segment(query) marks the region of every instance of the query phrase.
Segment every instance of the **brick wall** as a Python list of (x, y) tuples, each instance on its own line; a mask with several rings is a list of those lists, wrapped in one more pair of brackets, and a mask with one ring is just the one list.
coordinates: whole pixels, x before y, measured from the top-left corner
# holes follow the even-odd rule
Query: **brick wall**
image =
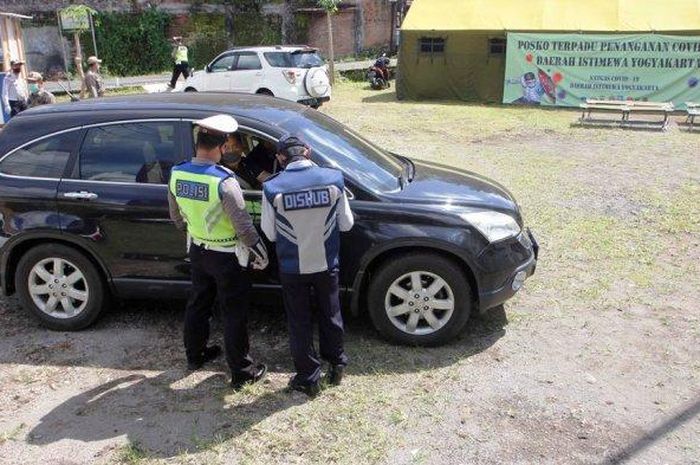
[[(334, 37), (334, 51), (336, 56), (349, 55), (355, 53), (355, 14), (354, 9), (347, 9), (339, 12), (332, 17)], [(319, 48), (324, 56), (328, 56), (328, 36), (327, 19), (325, 13), (315, 13), (311, 15), (308, 31), (308, 38), (306, 42), (310, 46)]]
[(384, 47), (388, 48), (390, 42), (391, 28), (391, 4), (385, 0), (363, 0), (364, 15), (364, 32), (363, 49)]

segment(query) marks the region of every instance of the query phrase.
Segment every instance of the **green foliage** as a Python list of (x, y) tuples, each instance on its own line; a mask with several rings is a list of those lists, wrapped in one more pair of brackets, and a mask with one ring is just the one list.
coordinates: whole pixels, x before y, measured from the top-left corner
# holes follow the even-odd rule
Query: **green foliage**
[(279, 22), (279, 17), (272, 15), (267, 16), (254, 7), (238, 10), (233, 14), (232, 30), (232, 36), (228, 34), (225, 15), (198, 13), (191, 16), (187, 26), (183, 32), (185, 44), (189, 47), (189, 63), (191, 67), (201, 69), (220, 53), (234, 46), (259, 45), (271, 45), (281, 42), (281, 26)]
[(317, 0), (317, 2), (318, 6), (324, 9), (328, 12), (331, 13), (336, 13), (338, 9), (338, 5), (340, 2), (340, 0)]
[[(88, 6), (84, 5), (77, 5), (73, 4), (61, 10), (60, 9), (60, 14), (64, 16), (72, 19), (77, 21), (83, 18), (88, 15), (95, 16), (98, 12), (94, 9)], [(80, 33), (90, 30), (89, 23), (86, 27), (78, 28), (76, 31)]]
[(169, 69), (172, 65), (172, 48), (167, 37), (167, 29), (171, 17), (166, 13), (153, 8), (147, 8), (138, 14), (124, 13), (100, 13), (98, 17), (100, 21), (96, 28), (97, 45), (100, 55), (111, 74), (120, 75), (132, 75), (159, 72)]

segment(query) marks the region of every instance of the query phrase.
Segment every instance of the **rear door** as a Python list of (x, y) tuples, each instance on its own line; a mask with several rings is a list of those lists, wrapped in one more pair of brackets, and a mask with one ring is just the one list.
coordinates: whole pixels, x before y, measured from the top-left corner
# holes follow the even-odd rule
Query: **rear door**
[(205, 86), (204, 91), (213, 91), (230, 92), (232, 89), (232, 79), (234, 74), (234, 70), (236, 65), (237, 55), (233, 53), (229, 53), (222, 55), (213, 61), (208, 68), (205, 78)]
[(70, 158), (77, 148), (82, 131), (78, 130), (64, 131), (26, 144), (12, 151), (0, 160), (0, 246), (19, 233), (45, 232), (61, 233), (57, 212), (56, 194), (60, 179), (64, 174)]
[(62, 232), (78, 237), (107, 263), (115, 285), (128, 287), (144, 280), (189, 280), (188, 271), (183, 265), (186, 253), (184, 234), (176, 230), (169, 219), (167, 192), (171, 167), (182, 160), (183, 123), (176, 119), (160, 119), (122, 122), (85, 127), (79, 149), (73, 158), (70, 175), (62, 179), (58, 187), (57, 201)]
[(260, 88), (265, 86), (263, 81), (264, 77), (263, 67), (257, 52), (237, 52), (237, 56), (236, 65), (232, 74), (231, 86), (231, 90), (235, 92), (254, 93)]

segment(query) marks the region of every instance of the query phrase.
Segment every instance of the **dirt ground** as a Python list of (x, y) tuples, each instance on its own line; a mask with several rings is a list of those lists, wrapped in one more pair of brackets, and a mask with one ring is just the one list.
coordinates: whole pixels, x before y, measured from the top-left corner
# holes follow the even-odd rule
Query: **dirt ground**
[[(223, 362), (195, 374), (186, 373), (181, 342), (182, 302), (121, 302), (88, 331), (63, 334), (42, 329), (12, 298), (0, 300), (0, 464), (170, 463), (205, 464), (229, 463), (548, 464), (700, 464), (700, 157), (700, 134), (688, 134), (674, 125), (666, 133), (570, 127), (576, 112), (450, 103), (396, 102), (392, 91), (372, 92), (361, 84), (343, 83), (323, 110), (386, 148), (416, 158), (429, 159), (473, 170), (499, 181), (513, 192), (542, 248), (537, 272), (513, 300), (483, 317), (472, 319), (463, 334), (447, 347), (428, 349), (392, 346), (380, 340), (366, 319), (348, 321), (347, 347), (351, 360), (347, 382), (311, 401), (282, 391), (291, 372), (282, 313), (276, 308), (256, 307), (251, 328), (254, 354), (272, 366), (268, 382), (234, 394), (228, 389)], [(220, 327), (215, 323), (214, 336), (220, 340)]]

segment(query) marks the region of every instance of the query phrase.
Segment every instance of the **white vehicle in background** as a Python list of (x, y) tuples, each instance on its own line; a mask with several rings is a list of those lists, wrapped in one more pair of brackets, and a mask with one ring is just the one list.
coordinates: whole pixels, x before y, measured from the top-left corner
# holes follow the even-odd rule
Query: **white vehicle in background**
[(196, 71), (187, 79), (184, 88), (184, 92), (203, 91), (215, 91), (265, 94), (309, 105), (315, 108), (330, 100), (331, 89), (327, 67), (316, 49), (305, 46), (267, 46), (263, 47), (246, 47), (236, 48), (222, 53), (209, 63), (204, 70)]

